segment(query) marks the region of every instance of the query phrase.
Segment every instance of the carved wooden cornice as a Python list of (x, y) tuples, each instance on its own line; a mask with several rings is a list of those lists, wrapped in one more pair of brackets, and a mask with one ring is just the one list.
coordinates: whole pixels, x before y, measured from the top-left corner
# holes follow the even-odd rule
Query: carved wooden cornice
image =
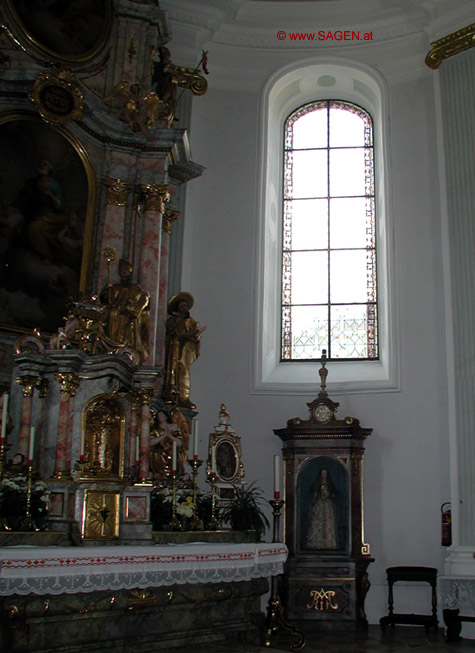
[(445, 37), (431, 43), (432, 47), (431, 51), (426, 56), (425, 61), (426, 65), (432, 69), (437, 69), (445, 59), (474, 47), (475, 43), (475, 23), (472, 24)]

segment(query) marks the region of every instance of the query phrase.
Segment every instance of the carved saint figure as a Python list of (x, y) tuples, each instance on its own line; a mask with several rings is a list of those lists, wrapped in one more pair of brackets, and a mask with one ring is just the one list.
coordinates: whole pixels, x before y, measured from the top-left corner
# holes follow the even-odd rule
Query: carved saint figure
[(194, 299), (190, 293), (180, 291), (169, 300), (168, 309), (170, 316), (167, 321), (166, 334), (166, 371), (164, 389), (164, 399), (180, 407), (191, 408), (197, 407), (190, 401), (190, 366), (200, 355), (200, 338), (204, 328), (200, 329), (199, 324), (191, 316), (189, 312), (194, 303)]
[(106, 327), (106, 334), (109, 339), (116, 343), (127, 345), (136, 351), (142, 363), (148, 355), (149, 349), (150, 309), (149, 305), (150, 299), (149, 294), (137, 284), (132, 282), (132, 265), (121, 258), (119, 265), (120, 282), (112, 285), (107, 285), (102, 291), (100, 296), (101, 302), (108, 306), (108, 311)]
[(322, 469), (316, 481), (313, 485), (309, 492), (308, 503), (311, 507), (308, 516), (304, 542), (305, 549), (322, 550), (334, 550), (338, 548), (337, 523), (335, 496), (327, 469)]
[(171, 476), (172, 466), (173, 442), (177, 441), (177, 477), (183, 476), (188, 455), (189, 435), (187, 423), (180, 411), (176, 408), (172, 410), (170, 416), (160, 409), (151, 428), (150, 435), (150, 467), (154, 481), (165, 480)]

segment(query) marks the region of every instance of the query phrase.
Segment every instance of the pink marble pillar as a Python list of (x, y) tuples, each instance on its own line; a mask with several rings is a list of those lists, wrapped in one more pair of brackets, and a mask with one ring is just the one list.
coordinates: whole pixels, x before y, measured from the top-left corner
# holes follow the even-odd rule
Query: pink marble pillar
[(169, 244), (172, 223), (179, 217), (179, 211), (166, 208), (163, 215), (160, 267), (159, 296), (159, 314), (156, 365), (163, 368), (165, 361), (166, 321), (167, 313), (168, 291)]
[(149, 461), (150, 441), (150, 427), (151, 419), (150, 402), (152, 394), (152, 391), (147, 389), (142, 389), (141, 392), (142, 403), (141, 420), (140, 445), (140, 460), (139, 481), (145, 483), (149, 481), (150, 471)]
[(43, 475), (45, 470), (44, 470), (47, 458), (46, 453), (46, 449), (44, 440), (45, 438), (45, 430), (46, 412), (45, 399), (48, 387), (48, 380), (44, 379), (40, 380), (39, 393), (39, 402), (37, 426), (37, 437), (35, 443), (35, 453), (34, 451), (35, 458), (38, 462), (38, 469), (41, 470), (41, 474)]
[(138, 280), (140, 285), (150, 294), (150, 353), (143, 364), (155, 367), (159, 364), (158, 332), (159, 320), (165, 319), (166, 315), (162, 316), (159, 312), (160, 290), (162, 219), (164, 204), (169, 198), (167, 186), (163, 185), (141, 185), (136, 189), (144, 208), (143, 217), (142, 244), (140, 255)]
[[(121, 258), (124, 247), (124, 230), (126, 207), (129, 192), (133, 186), (132, 182), (126, 179), (114, 178), (109, 177), (104, 181), (107, 189), (106, 202), (105, 219), (102, 240), (102, 248), (106, 247), (114, 249), (116, 259)], [(97, 289), (99, 293), (108, 284), (108, 272), (106, 258), (105, 256), (101, 256), (99, 264), (99, 269), (97, 285)], [(117, 264), (111, 267), (115, 271)]]
[[(130, 391), (129, 396), (130, 414), (129, 437), (129, 466), (131, 471), (136, 466), (137, 458), (136, 453), (137, 455), (137, 413), (139, 406), (139, 398), (137, 394)], [(139, 461), (140, 459), (140, 452), (139, 454)]]
[(66, 477), (70, 471), (71, 456), (70, 453), (72, 437), (71, 430), (72, 416), (74, 405), (73, 397), (79, 384), (79, 380), (74, 374), (68, 374), (58, 373), (55, 378), (61, 383), (60, 394), (60, 403), (55, 462), (54, 477), (60, 479)]
[(16, 382), (23, 387), (23, 400), (21, 414), (21, 422), (17, 454), (22, 454), (26, 460), (29, 450), (29, 442), (32, 420), (33, 398), (34, 390), (40, 381), (38, 377), (24, 375), (16, 379)]

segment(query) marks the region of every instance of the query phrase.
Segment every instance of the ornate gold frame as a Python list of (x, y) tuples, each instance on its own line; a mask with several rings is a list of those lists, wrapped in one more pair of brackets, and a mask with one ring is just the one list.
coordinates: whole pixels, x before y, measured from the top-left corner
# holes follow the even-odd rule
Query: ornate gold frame
[(126, 434), (125, 425), (125, 409), (123, 403), (117, 394), (113, 393), (101, 393), (90, 398), (84, 405), (81, 410), (80, 444), (85, 436), (86, 422), (86, 416), (88, 408), (99, 398), (113, 400), (117, 405), (119, 409), (120, 419), (119, 467), (118, 475), (112, 475), (109, 477), (98, 477), (94, 475), (80, 473), (80, 481), (90, 481), (104, 483), (110, 482), (115, 483), (124, 479), (125, 445), (125, 438)]
[(211, 455), (212, 447), (216, 445), (216, 456), (217, 458), (219, 448), (222, 444), (227, 443), (231, 445), (235, 453), (236, 461), (235, 471), (232, 477), (225, 477), (220, 474), (218, 470), (218, 465), (216, 465), (216, 481), (217, 485), (223, 485), (228, 487), (241, 484), (244, 476), (244, 472), (242, 460), (242, 451), (241, 440), (239, 436), (226, 430), (222, 432), (209, 433), (209, 460), (211, 460)]
[[(113, 5), (112, 0), (106, 0), (106, 11), (103, 29), (99, 38), (95, 46), (83, 55), (78, 56), (66, 55), (53, 51), (38, 41), (27, 29), (16, 9), (14, 0), (5, 0), (5, 5), (8, 17), (11, 23), (21, 40), (25, 41), (26, 44), (32, 46), (44, 56), (50, 59), (71, 65), (78, 64), (82, 64), (92, 59), (103, 50), (110, 36), (112, 26), (113, 10)], [(31, 55), (26, 46), (24, 46), (26, 51)]]
[(44, 70), (37, 75), (34, 85), (28, 96), (30, 100), (37, 108), (41, 116), (48, 124), (61, 125), (71, 120), (81, 120), (83, 113), (83, 94), (82, 89), (74, 74), (70, 70), (64, 69), (60, 71)]
[[(49, 128), (54, 130), (64, 137), (75, 150), (81, 161), (85, 169), (88, 185), (88, 193), (85, 222), (83, 246), (79, 284), (79, 292), (87, 292), (92, 275), (91, 265), (94, 228), (94, 220), (96, 197), (96, 182), (93, 167), (86, 149), (76, 136), (70, 132), (63, 126), (47, 124)], [(43, 120), (37, 115), (24, 111), (8, 112), (0, 114), (0, 125), (10, 122), (25, 120), (45, 124)], [(17, 334), (31, 332), (31, 329), (28, 329), (0, 323), (0, 330)]]

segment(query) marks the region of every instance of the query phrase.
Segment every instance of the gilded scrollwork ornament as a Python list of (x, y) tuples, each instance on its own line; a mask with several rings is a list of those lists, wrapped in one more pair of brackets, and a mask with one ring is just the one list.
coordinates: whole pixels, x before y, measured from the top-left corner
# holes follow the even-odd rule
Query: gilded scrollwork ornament
[(432, 49), (426, 56), (425, 61), (426, 65), (432, 69), (437, 69), (445, 59), (469, 49), (475, 46), (475, 23), (431, 43)]
[(164, 212), (163, 215), (162, 230), (166, 233), (170, 235), (172, 230), (172, 225), (178, 218), (180, 214), (180, 211), (171, 209), (167, 207)]

